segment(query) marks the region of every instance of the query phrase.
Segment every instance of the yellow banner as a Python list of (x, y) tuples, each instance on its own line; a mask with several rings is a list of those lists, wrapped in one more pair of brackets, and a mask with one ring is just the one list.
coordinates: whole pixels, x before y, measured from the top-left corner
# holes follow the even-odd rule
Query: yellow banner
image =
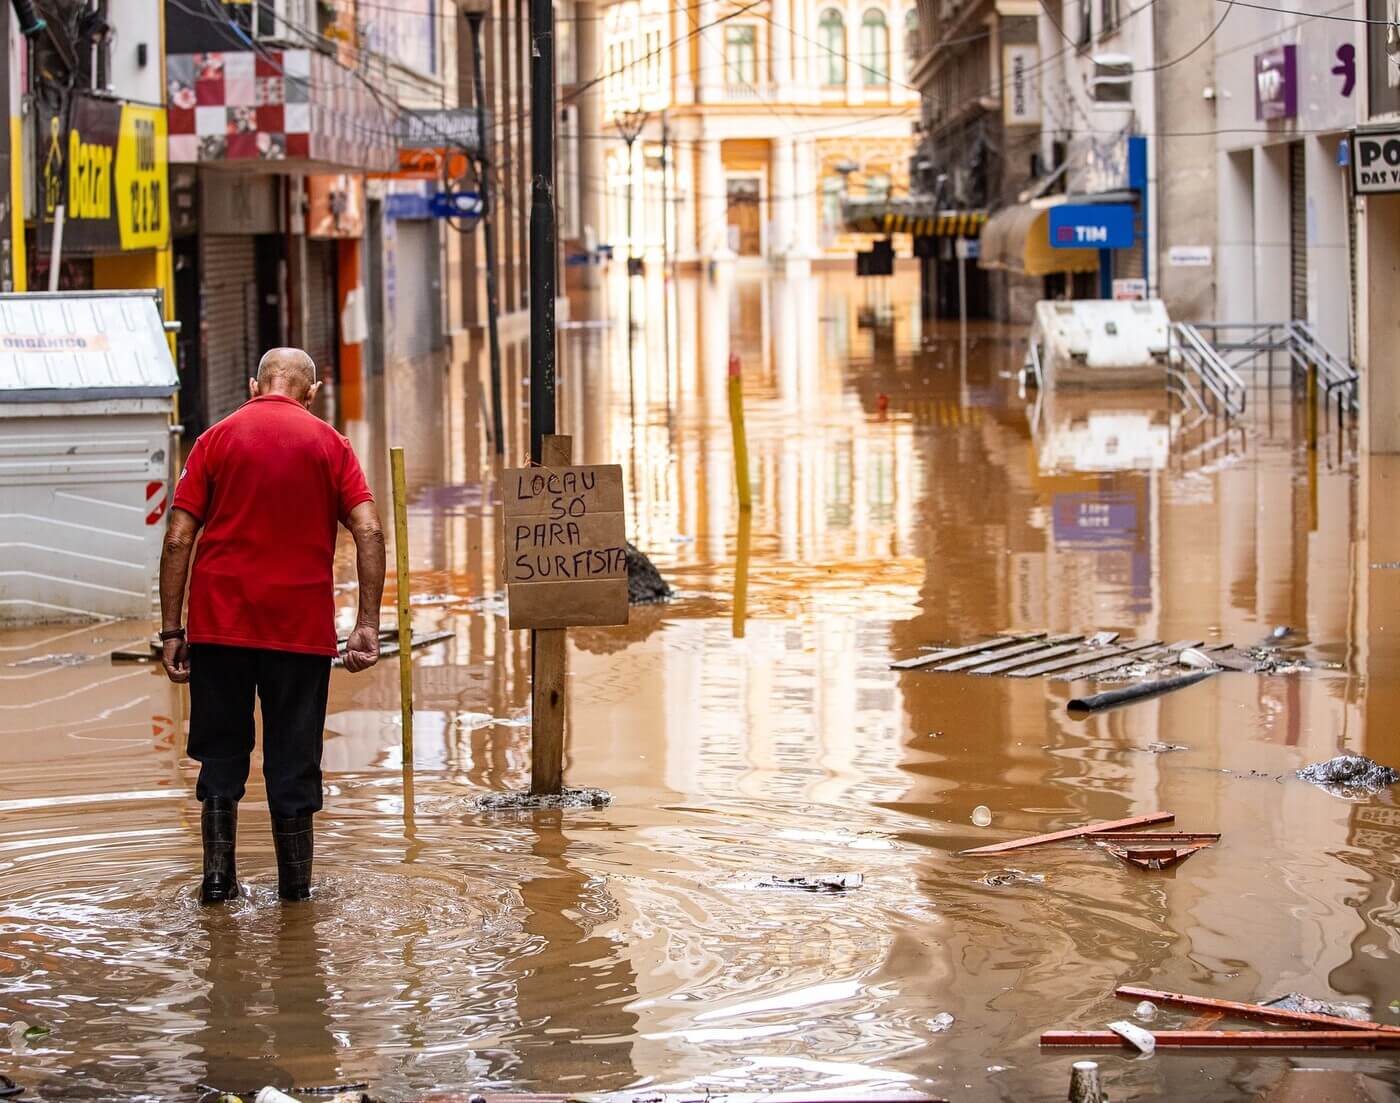
[(115, 168), (115, 197), (122, 250), (165, 248), (169, 242), (169, 199), (166, 113), (163, 108), (124, 103), (122, 107)]

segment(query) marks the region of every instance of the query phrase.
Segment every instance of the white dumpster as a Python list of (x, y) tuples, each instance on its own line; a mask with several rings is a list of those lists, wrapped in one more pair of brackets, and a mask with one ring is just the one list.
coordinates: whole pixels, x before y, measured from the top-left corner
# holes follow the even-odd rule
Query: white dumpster
[(154, 291), (0, 294), (0, 625), (149, 615), (158, 605), (158, 563), (170, 490), (171, 415), (178, 378)]

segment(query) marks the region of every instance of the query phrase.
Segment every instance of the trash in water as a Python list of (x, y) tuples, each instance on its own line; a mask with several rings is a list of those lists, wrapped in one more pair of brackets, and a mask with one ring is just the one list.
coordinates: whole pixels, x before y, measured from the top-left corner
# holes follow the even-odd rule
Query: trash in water
[(465, 599), (457, 595), (443, 593), (439, 594), (428, 593), (412, 594), (410, 600), (410, 605), (417, 607), (457, 604)]
[(1079, 1061), (1072, 1064), (1070, 1086), (1068, 1096), (1069, 1103), (1106, 1103), (1106, 1098), (1103, 1092), (1097, 1063), (1090, 1061)]
[(1042, 884), (1046, 881), (1044, 874), (1031, 874), (1022, 870), (1008, 867), (1004, 869), (990, 872), (978, 880), (982, 883), (995, 887), (1015, 884)]
[(1153, 1034), (1149, 1031), (1125, 1020), (1121, 1020), (1107, 1024), (1109, 1029), (1139, 1050), (1142, 1055), (1149, 1056), (1154, 1053), (1156, 1046), (1156, 1040)]
[(980, 805), (973, 809), (971, 816), (971, 822), (975, 825), (981, 827), (989, 826), (992, 822), (992, 814), (989, 808), (984, 805)]
[(1360, 755), (1342, 754), (1324, 762), (1311, 765), (1295, 771), (1298, 778), (1316, 785), (1337, 796), (1373, 794), (1400, 781), (1400, 772)]
[(954, 1023), (955, 1019), (953, 1015), (947, 1012), (941, 1012), (935, 1016), (929, 1021), (928, 1026), (931, 1032), (936, 1033), (946, 1032)]
[(1300, 993), (1292, 992), (1265, 1002), (1262, 1006), (1312, 1014), (1328, 1015), (1360, 1022), (1368, 1022), (1370, 1017), (1368, 1009), (1345, 1003), (1317, 1000)]
[(863, 876), (858, 873), (840, 873), (835, 874), (808, 876), (793, 876), (769, 875), (758, 881), (757, 888), (780, 888), (819, 893), (840, 893), (860, 888), (863, 883)]
[(580, 788), (566, 788), (558, 795), (536, 795), (524, 790), (485, 794), (476, 800), (477, 808), (482, 811), (529, 811), (547, 809), (575, 809), (604, 807), (610, 804), (612, 799), (609, 791), (599, 788), (584, 787)]
[(16, 668), (39, 666), (53, 667), (58, 666), (78, 666), (92, 661), (99, 656), (91, 654), (65, 652), (34, 656), (8, 664), (10, 666)]
[(300, 1101), (272, 1086), (266, 1086), (257, 1092), (254, 1098), (254, 1103), (300, 1103)]
[(1134, 1010), (1134, 1017), (1143, 1022), (1150, 1022), (1155, 1018), (1157, 1011), (1156, 1005), (1149, 1001), (1145, 1000), (1139, 1003)]
[(1208, 655), (1196, 648), (1187, 648), (1179, 653), (1178, 660), (1180, 665), (1203, 670), (1211, 670), (1216, 669), (1218, 664)]
[(630, 604), (648, 604), (668, 600), (673, 592), (649, 558), (631, 543), (627, 541), (625, 548), (628, 588), (628, 600)]
[(4, 1075), (0, 1075), (0, 1099), (9, 1098), (23, 1094), (25, 1089)]
[(1148, 744), (1146, 749), (1153, 753), (1159, 754), (1180, 751), (1184, 751), (1190, 749), (1185, 745), (1162, 742), (1153, 742)]
[(1282, 639), (1292, 634), (1293, 630), (1289, 626), (1283, 625), (1278, 625), (1272, 631), (1270, 636), (1274, 639)]

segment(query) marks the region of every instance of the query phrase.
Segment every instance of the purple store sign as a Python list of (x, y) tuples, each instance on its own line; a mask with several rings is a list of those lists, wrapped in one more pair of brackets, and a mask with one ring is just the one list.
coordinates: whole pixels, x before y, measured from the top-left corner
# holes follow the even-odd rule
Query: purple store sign
[(1296, 45), (1285, 45), (1254, 55), (1256, 119), (1269, 120), (1295, 117), (1297, 113), (1297, 82)]

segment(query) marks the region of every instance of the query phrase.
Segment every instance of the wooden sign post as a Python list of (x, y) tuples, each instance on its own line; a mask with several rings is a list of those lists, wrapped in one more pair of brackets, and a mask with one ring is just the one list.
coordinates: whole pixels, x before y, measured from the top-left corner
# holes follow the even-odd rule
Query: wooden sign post
[(563, 789), (565, 638), (567, 627), (620, 625), (628, 623), (627, 575), (622, 474), (620, 465), (571, 466), (571, 437), (547, 434), (543, 439), (541, 466), (505, 470), (502, 477), (503, 550), (508, 593), (510, 629), (532, 628), (532, 795), (558, 795)]

